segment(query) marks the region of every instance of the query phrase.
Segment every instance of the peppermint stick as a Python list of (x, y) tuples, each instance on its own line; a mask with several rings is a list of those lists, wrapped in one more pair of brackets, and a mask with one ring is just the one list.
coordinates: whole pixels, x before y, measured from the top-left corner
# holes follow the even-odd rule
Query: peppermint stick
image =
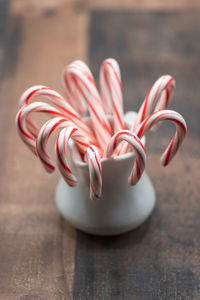
[(104, 108), (107, 113), (113, 113), (113, 122), (114, 132), (124, 129), (124, 125), (123, 118), (124, 117), (123, 102), (122, 94), (121, 81), (120, 69), (118, 64), (116, 60), (109, 58), (111, 59), (106, 59), (103, 63), (100, 70), (100, 78), (101, 96), (104, 104)]
[[(49, 156), (46, 151), (47, 144), (48, 140), (52, 134), (53, 134), (56, 129), (61, 128), (70, 127), (68, 126), (74, 127), (74, 126), (71, 121), (66, 120), (66, 118), (59, 117), (48, 120), (42, 127), (38, 135), (36, 144), (38, 156), (43, 165), (47, 172), (53, 172), (55, 168), (51, 161), (51, 160)], [(73, 140), (75, 140), (80, 152), (83, 154), (85, 153), (89, 145), (89, 143), (85, 136), (82, 135), (80, 131), (76, 131), (76, 134), (73, 135)]]
[[(67, 184), (71, 186), (77, 185), (78, 180), (73, 174), (66, 159), (68, 148), (68, 143), (71, 137), (76, 143), (77, 141), (73, 138), (80, 134), (77, 128), (71, 127), (67, 127), (62, 130), (59, 134), (56, 141), (56, 158), (58, 167), (61, 173)], [(101, 163), (97, 148), (93, 146), (88, 146), (86, 154), (88, 162), (89, 167), (90, 187), (90, 196), (92, 200), (98, 199), (101, 196), (102, 180)]]
[(137, 136), (136, 134), (128, 130), (121, 130), (113, 135), (104, 154), (104, 157), (109, 157), (111, 156), (118, 145), (120, 142), (124, 141), (128, 142), (132, 149), (134, 153), (136, 158), (135, 161), (133, 168), (128, 178), (128, 183), (131, 185), (135, 185), (139, 180), (140, 179), (145, 168), (146, 159), (146, 155), (144, 147), (141, 141)]
[[(147, 117), (154, 111), (152, 110), (158, 111), (163, 109), (167, 109), (172, 98), (175, 88), (175, 82), (174, 78), (169, 75), (163, 75), (155, 82), (150, 90), (147, 95), (141, 107), (140, 108), (135, 121), (134, 122), (130, 130), (133, 132), (135, 132), (136, 127)], [(126, 143), (124, 143), (117, 149), (116, 154), (118, 155), (126, 153), (129, 151), (129, 145)], [(157, 101), (157, 106), (156, 104)]]
[(161, 110), (163, 111), (156, 112), (151, 115), (144, 120), (136, 129), (135, 132), (139, 138), (142, 138), (151, 128), (151, 127), (160, 122), (166, 120), (173, 122), (176, 126), (176, 131), (174, 135), (169, 144), (164, 152), (161, 157), (161, 163), (163, 166), (167, 166), (174, 156), (180, 147), (186, 135), (187, 129), (186, 123), (183, 117), (178, 113), (174, 111), (170, 110)]
[(84, 96), (84, 99), (88, 106), (91, 117), (93, 128), (95, 132), (98, 143), (101, 149), (104, 150), (108, 143), (112, 135), (111, 129), (105, 113), (103, 107), (100, 97), (93, 79), (85, 74), (85, 69), (76, 63), (72, 63), (72, 64), (67, 66), (64, 71), (64, 75), (67, 81), (69, 86), (73, 82), (73, 88), (77, 92)]
[[(62, 114), (75, 124), (88, 138), (91, 142), (95, 143), (96, 140), (94, 135), (92, 131), (84, 122), (81, 118), (80, 116), (66, 100), (57, 92), (50, 88), (46, 86), (38, 85), (40, 86), (34, 86), (26, 90), (22, 95), (19, 102), (19, 106), (20, 108), (24, 105), (29, 103), (33, 100), (39, 97), (43, 97), (52, 102), (62, 113)], [(26, 123), (27, 121), (27, 126), (32, 134), (32, 135), (36, 137), (39, 131), (37, 127), (30, 118), (27, 118)]]

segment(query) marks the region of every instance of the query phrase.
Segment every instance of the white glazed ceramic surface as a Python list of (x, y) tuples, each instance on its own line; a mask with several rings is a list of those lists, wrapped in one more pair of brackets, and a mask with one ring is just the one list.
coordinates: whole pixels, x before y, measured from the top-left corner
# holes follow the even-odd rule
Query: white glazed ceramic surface
[[(88, 168), (87, 164), (81, 161), (77, 151), (72, 145), (70, 154), (71, 160), (71, 168), (78, 179), (78, 183), (77, 187), (71, 188), (61, 179), (57, 187), (56, 194), (56, 203), (61, 215), (75, 227), (85, 232), (97, 235), (115, 235), (127, 232), (139, 226), (149, 217), (153, 210), (155, 205), (155, 191), (149, 178), (145, 171), (137, 185), (132, 187), (128, 185), (127, 180), (133, 165), (134, 159), (133, 153), (129, 153), (116, 158), (106, 159), (102, 159), (102, 165), (103, 187), (101, 200), (93, 202), (89, 197), (89, 181)], [(125, 116), (126, 127), (129, 129), (137, 113), (132, 112), (128, 112)], [(143, 137), (142, 141), (144, 145), (146, 140)]]

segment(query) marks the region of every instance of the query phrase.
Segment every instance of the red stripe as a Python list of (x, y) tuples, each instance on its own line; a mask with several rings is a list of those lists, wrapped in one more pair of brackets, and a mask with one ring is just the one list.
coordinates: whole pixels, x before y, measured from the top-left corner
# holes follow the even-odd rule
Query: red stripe
[(77, 138), (84, 138), (84, 136), (80, 134), (76, 135), (75, 135), (74, 139), (72, 135), (76, 132), (78, 131), (78, 129), (74, 127), (69, 137), (69, 138), (72, 137), (75, 141), (77, 143), (80, 145), (85, 146), (83, 147), (88, 147), (89, 144), (82, 141)]
[(39, 156), (41, 161), (49, 168), (53, 170), (55, 170), (55, 167), (47, 162), (40, 156), (38, 152), (37, 152)]
[[(152, 90), (152, 88), (151, 88), (145, 100), (143, 110), (142, 109), (142, 114), (140, 122), (141, 122), (145, 119), (147, 106), (148, 104), (150, 94)], [(160, 87), (162, 83), (166, 77), (167, 76), (163, 76), (163, 78), (156, 91), (156, 94), (154, 98), (153, 104), (153, 106), (155, 102), (159, 91)], [(168, 88), (168, 87), (174, 80), (174, 78), (170, 78), (170, 79), (167, 83), (164, 89), (164, 90)]]
[(83, 67), (78, 64), (72, 64), (74, 65), (69, 65), (68, 67), (73, 69), (73, 68), (78, 70), (82, 72), (84, 74), (85, 74), (89, 81), (96, 87), (96, 84), (93, 78), (87, 71), (83, 69)]
[(169, 96), (170, 94), (168, 89), (166, 89), (166, 100), (165, 107), (167, 108), (169, 104)]
[(28, 124), (34, 129), (37, 131), (38, 131), (38, 128), (33, 124), (35, 123), (33, 123), (28, 119), (26, 119), (27, 124)]
[(121, 89), (121, 81), (119, 76), (115, 69), (110, 61), (106, 61), (107, 64), (110, 65), (114, 73), (120, 87)]
[(78, 140), (75, 140), (77, 143), (85, 147), (88, 147), (89, 144), (87, 143), (85, 143), (77, 139)]
[(144, 105), (142, 111), (142, 112), (140, 123), (143, 119), (144, 121), (144, 119), (146, 115), (147, 103), (148, 105), (149, 98), (152, 88), (151, 88), (146, 97), (145, 102), (144, 100)]
[[(117, 133), (114, 140), (113, 147), (115, 149), (117, 145), (117, 139), (119, 136), (125, 134), (123, 135), (128, 135), (135, 139), (140, 145), (142, 148), (144, 152), (144, 154), (145, 152), (146, 154), (145, 149), (143, 145), (139, 139), (130, 132), (121, 132), (123, 131), (119, 132), (118, 135)], [(138, 154), (140, 158), (141, 159), (143, 164), (145, 164), (145, 162), (142, 155), (141, 154), (136, 148), (133, 144), (131, 144), (127, 141), (124, 139), (133, 149), (134, 147), (134, 149)]]
[[(41, 136), (41, 148), (43, 153), (49, 158), (50, 158), (48, 154), (44, 151), (43, 140), (44, 133), (47, 127), (52, 121), (53, 120), (48, 120), (50, 121), (46, 122), (46, 126), (43, 129)], [(66, 119), (64, 118), (56, 122), (49, 132), (47, 137), (47, 141), (45, 142), (47, 142), (49, 138), (52, 133), (57, 127), (58, 126), (62, 123), (66, 121)]]
[(174, 81), (174, 78), (172, 76), (166, 85), (165, 89), (169, 87), (168, 86)]
[[(176, 147), (175, 152), (176, 153), (179, 147), (180, 143), (179, 131), (177, 131), (177, 143)], [(175, 138), (175, 137), (174, 136), (174, 138)]]
[(120, 126), (121, 130), (124, 126), (123, 127), (123, 122), (120, 114), (119, 113), (118, 109), (116, 108), (115, 103), (113, 103), (113, 107), (116, 114), (118, 120), (120, 124)]
[[(119, 132), (118, 136), (122, 134), (124, 134), (128, 135), (133, 138), (139, 143), (142, 148), (144, 152), (145, 153), (146, 153), (145, 149), (142, 143), (139, 138), (138, 138), (135, 136), (130, 132), (124, 132), (126, 133)], [(143, 166), (145, 163), (143, 157), (139, 151), (137, 150), (135, 146), (131, 144), (127, 141), (125, 140), (138, 154), (141, 160), (142, 160)], [(114, 141), (114, 150), (116, 147), (116, 141)]]
[[(111, 135), (112, 135), (111, 128), (110, 130), (108, 123), (107, 125), (107, 121), (104, 116), (103, 114), (100, 118), (99, 116), (96, 112), (92, 105), (91, 104), (88, 98), (84, 95), (88, 100), (87, 102), (92, 112), (95, 116), (96, 118), (105, 130)], [(75, 76), (76, 75), (72, 73), (71, 76), (74, 83), (78, 89), (81, 93), (83, 92), (80, 88), (77, 82), (77, 80)], [(100, 111), (103, 112), (103, 110), (101, 102), (99, 98), (93, 94), (93, 97), (96, 102), (97, 103), (98, 103)], [(83, 85), (90, 94), (92, 94), (90, 90), (83, 80), (80, 77), (78, 78)], [(69, 66), (69, 69), (73, 67)], [(72, 70), (73, 72), (73, 69)]]
[[(107, 78), (107, 74), (105, 71), (105, 77), (107, 86), (111, 96), (113, 108), (117, 117), (118, 120), (120, 124), (120, 125), (121, 130), (124, 126), (123, 127), (123, 122), (122, 117), (117, 108), (115, 104), (113, 93)], [(121, 106), (121, 102), (120, 96), (117, 91), (116, 86), (113, 80), (112, 79), (112, 75), (110, 78), (111, 82), (111, 86), (112, 86), (118, 98), (118, 102), (120, 103)], [(114, 69), (111, 63), (110, 62), (106, 62), (106, 64), (110, 65), (112, 69), (120, 87), (121, 89), (121, 82), (119, 78), (118, 75)], [(122, 109), (123, 111), (123, 108), (121, 107)], [(120, 83), (118, 82), (120, 81)]]
[[(76, 184), (78, 181), (76, 180), (74, 180), (68, 177), (67, 176), (66, 174), (62, 173), (62, 176), (66, 178), (67, 180), (67, 181), (71, 181), (71, 182)], [(68, 184), (72, 187), (75, 185), (71, 184), (68, 182)]]
[[(74, 133), (78, 130), (77, 128), (73, 128), (70, 133), (69, 138), (68, 136), (68, 140), (67, 143), (71, 137), (74, 138), (72, 137)], [(63, 146), (64, 152), (66, 156), (66, 150), (65, 152), (66, 148), (65, 146), (66, 142), (66, 136), (64, 132)], [(65, 133), (68, 129), (67, 127), (65, 130)]]
[[(101, 93), (102, 97), (106, 103), (105, 104), (106, 107), (109, 111), (110, 109), (110, 105), (109, 100), (108, 102), (105, 92), (104, 94), (104, 90), (101, 85)], [(108, 82), (106, 74), (104, 68), (105, 70), (104, 64), (102, 67), (103, 71), (102, 69), (103, 74), (103, 78), (105, 79), (106, 82), (105, 83), (108, 87)]]
[[(31, 133), (35, 139), (37, 138), (38, 128), (35, 127), (37, 126), (33, 126), (35, 125), (27, 118), (26, 117), (26, 122), (28, 126), (27, 127), (27, 128), (30, 134)], [(37, 131), (37, 133), (34, 132)]]
[[(80, 117), (74, 113), (70, 110), (66, 108), (65, 108), (57, 103), (54, 104), (57, 106), (69, 115), (68, 117), (71, 118), (72, 117), (78, 120), (79, 121), (81, 121)], [(73, 108), (71, 107), (70, 107), (71, 109)]]
[(137, 159), (135, 161), (136, 166), (137, 178), (139, 179), (141, 177), (141, 173), (139, 165)]
[[(43, 143), (43, 139), (44, 133), (48, 125), (51, 121), (51, 120), (47, 122), (46, 123), (41, 134), (41, 149), (44, 154), (49, 158), (49, 156), (44, 150)], [(38, 143), (36, 139), (36, 145), (38, 149)], [(39, 156), (40, 156), (39, 151), (37, 151)], [(47, 138), (48, 140), (48, 137)]]
[[(142, 112), (142, 116), (140, 122), (144, 120), (146, 116), (146, 112), (149, 101), (149, 98), (152, 90), (154, 86), (153, 84), (153, 86), (150, 90), (147, 96), (147, 99), (145, 99), (144, 107)], [(163, 82), (165, 76), (164, 76), (161, 81), (156, 91), (156, 92), (153, 102), (152, 106), (154, 106), (157, 96), (159, 90), (162, 82)]]
[(59, 143), (58, 142), (60, 137), (60, 133), (56, 141), (56, 150), (59, 161), (63, 168), (64, 169), (71, 174), (72, 174), (71, 170), (69, 169), (67, 165), (66, 166), (62, 160), (61, 155), (60, 157), (59, 146), (58, 148)]
[[(107, 132), (111, 135), (112, 133), (107, 123), (106, 123), (107, 121), (103, 115), (100, 118), (99, 116), (90, 102), (88, 98), (84, 95), (88, 100), (87, 102), (89, 106), (89, 107), (94, 115), (95, 115), (96, 119), (97, 119), (104, 129), (106, 129)], [(100, 100), (93, 94), (91, 92), (90, 90), (81, 78), (79, 78), (80, 81), (84, 86), (90, 94), (92, 94), (92, 95), (97, 104), (101, 106), (98, 108), (102, 113), (103, 111), (103, 109), (102, 109)], [(81, 92), (82, 94), (82, 90), (80, 90), (80, 88), (77, 82), (76, 78), (73, 78), (76, 76), (74, 75), (73, 74), (72, 78), (75, 82), (75, 84), (77, 87)]]
[[(54, 104), (61, 109), (74, 118), (78, 120), (80, 120), (80, 117), (76, 114), (75, 110), (73, 113), (71, 110), (64, 107), (53, 100)], [(35, 93), (41, 90), (46, 90), (48, 89), (53, 91), (53, 89), (46, 87), (44, 88), (40, 88), (31, 92), (26, 99), (26, 103), (28, 103), (28, 101), (34, 93)], [(62, 98), (58, 96), (49, 94), (50, 93), (44, 93), (40, 96), (46, 96), (53, 97), (66, 103), (67, 105), (67, 102)], [(72, 110), (72, 107), (71, 108)]]
[[(53, 110), (48, 110), (42, 109), (38, 111), (38, 109), (43, 108), (41, 107), (45, 107), (41, 105), (33, 107), (27, 114), (26, 117), (35, 110), (37, 112), (43, 112), (55, 115), (58, 115), (64, 117), (62, 114)], [(30, 105), (32, 104), (26, 104), (28, 105), (24, 105), (21, 109), (18, 116), (17, 121), (18, 126), (21, 132), (29, 139), (34, 141), (34, 139), (29, 135), (25, 132), (21, 126), (21, 119), (20, 121), (22, 113), (24, 109)]]
[(157, 98), (158, 94), (160, 90), (160, 88), (162, 84), (166, 77), (165, 74), (162, 78), (162, 79), (156, 91), (153, 101), (153, 107), (155, 104), (155, 102)]
[[(98, 199), (100, 199), (99, 194), (98, 196), (94, 190), (92, 185), (90, 185), (90, 187), (94, 196)], [(94, 199), (93, 198), (93, 200), (94, 200)]]
[(95, 167), (92, 160), (90, 156), (90, 153), (89, 155), (89, 159), (93, 169), (96, 180), (96, 183), (97, 181), (99, 188), (101, 185), (98, 178), (95, 168)]
[(102, 175), (101, 164), (100, 166), (99, 161), (97, 157), (96, 153), (90, 145), (90, 150), (94, 153), (96, 162), (97, 162), (98, 168), (101, 175)]
[(165, 166), (168, 164), (171, 152), (172, 148), (173, 142), (171, 142), (169, 147), (168, 150), (164, 163), (164, 167)]
[[(158, 112), (154, 112), (156, 113), (153, 113), (143, 121), (141, 125), (138, 133), (137, 134), (138, 137), (140, 138), (142, 136), (144, 128), (146, 124), (153, 115), (158, 114)], [(172, 121), (178, 124), (179, 124), (179, 125), (182, 129), (184, 133), (184, 137), (186, 134), (186, 128), (182, 122), (181, 124), (181, 121), (174, 119), (170, 117), (168, 117), (163, 120), (163, 121), (165, 120)], [(158, 117), (155, 118), (150, 125), (149, 130), (157, 121), (157, 120), (163, 116), (165, 116), (169, 113), (162, 113), (164, 114), (159, 114)], [(182, 116), (171, 112), (168, 114), (173, 114), (171, 115), (182, 117)], [(160, 121), (162, 121), (161, 119)]]
[(29, 135), (25, 132), (21, 126), (21, 122), (20, 124), (21, 120), (20, 121), (22, 113), (23, 110), (21, 110), (18, 115), (17, 119), (17, 123), (20, 130), (27, 138), (33, 141), (35, 140)]
[(120, 131), (120, 132), (116, 134), (114, 144), (114, 149), (115, 149), (117, 145), (117, 141), (116, 140), (119, 136), (123, 134), (126, 135), (131, 136), (133, 138), (139, 143), (145, 153), (145, 149), (142, 143), (139, 138), (140, 137), (138, 137), (132, 133), (128, 131), (123, 131), (124, 130)]
[(25, 101), (26, 105), (27, 104), (29, 100), (32, 96), (32, 95), (40, 90), (44, 90), (49, 88), (45, 87), (41, 87), (43, 88), (39, 88), (37, 89), (32, 91), (27, 97)]
[[(118, 75), (118, 74), (113, 66), (110, 62), (107, 62), (105, 63), (111, 67), (115, 77), (120, 88), (121, 90), (121, 81)], [(118, 92), (116, 88), (116, 85), (114, 83), (112, 79), (112, 77), (109, 79), (111, 79), (111, 83), (113, 88), (115, 89), (115, 93), (117, 94), (118, 98), (120, 98), (120, 94), (119, 96)], [(121, 104), (121, 99), (120, 102)]]
[[(59, 120), (54, 124), (54, 125), (49, 132), (48, 137), (49, 138), (53, 131), (62, 123), (68, 121), (64, 118)], [(51, 119), (50, 122), (52, 121)]]
[(28, 130), (36, 140), (37, 137), (37, 133), (36, 135), (35, 133), (30, 127)]

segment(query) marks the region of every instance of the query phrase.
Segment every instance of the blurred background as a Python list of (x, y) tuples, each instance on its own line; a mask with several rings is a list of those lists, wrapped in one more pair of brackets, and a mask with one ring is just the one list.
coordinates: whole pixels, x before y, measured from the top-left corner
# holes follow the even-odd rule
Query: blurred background
[[(200, 2), (196, 0), (169, 1), (163, 0), (122, 0), (64, 0), (0, 0), (0, 182), (0, 300), (27, 299), (135, 299), (143, 300), (168, 299), (199, 299), (200, 285), (200, 259), (199, 255), (200, 239), (199, 231), (200, 225), (199, 187), (200, 171), (199, 151), (200, 147), (199, 133), (200, 127)], [(60, 77), (64, 66), (76, 59), (82, 59), (88, 63), (98, 83), (100, 63), (107, 57), (113, 57), (119, 62), (121, 69), (125, 110), (138, 110), (145, 96), (155, 80), (163, 74), (170, 74), (176, 79), (177, 87), (170, 109), (174, 109), (183, 115), (188, 125), (188, 136), (172, 164), (165, 169), (160, 166), (159, 161), (160, 155), (170, 136), (169, 128), (164, 126), (155, 133), (149, 133), (147, 146), (148, 160), (147, 168), (157, 193), (157, 205), (151, 219), (138, 229), (121, 237), (105, 238), (92, 237), (75, 230), (59, 216), (54, 201), (54, 191), (59, 177), (57, 173), (50, 175), (46, 174), (38, 161), (19, 139), (14, 124), (19, 98), (22, 92), (30, 86), (38, 84), (47, 85), (62, 93)]]

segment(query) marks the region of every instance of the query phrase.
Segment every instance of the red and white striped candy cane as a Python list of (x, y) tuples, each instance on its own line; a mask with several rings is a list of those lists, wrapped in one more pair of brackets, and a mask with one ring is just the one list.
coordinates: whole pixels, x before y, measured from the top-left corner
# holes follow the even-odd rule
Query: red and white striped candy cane
[[(63, 98), (62, 100), (62, 96), (57, 93), (57, 92), (46, 86), (40, 85), (35, 85), (37, 86), (33, 86), (24, 91), (20, 98), (19, 103), (19, 108), (20, 108), (25, 105), (30, 103), (31, 101), (37, 99), (35, 98), (41, 97), (46, 98), (46, 99), (51, 101), (59, 108), (65, 106), (66, 101)], [(30, 133), (36, 138), (39, 131), (39, 129), (36, 125), (30, 118), (26, 118), (27, 127)], [(63, 108), (64, 110), (65, 112), (65, 108)]]
[[(168, 107), (174, 91), (175, 89), (175, 82), (174, 78), (169, 75), (163, 75), (155, 82), (150, 90), (147, 95), (143, 103), (138, 112), (137, 117), (132, 126), (130, 130), (134, 132), (135, 132), (136, 127), (147, 117), (152, 113), (155, 107), (155, 112), (163, 109), (167, 109)], [(117, 150), (117, 155), (127, 153), (129, 149), (129, 145), (127, 143), (123, 143)], [(155, 105), (157, 101), (157, 105), (155, 106)]]
[(82, 69), (81, 66), (76, 63), (73, 63), (65, 68), (64, 73), (65, 82), (67, 82), (69, 87), (73, 83), (75, 89), (83, 96), (85, 101), (88, 105), (94, 130), (100, 147), (103, 151), (104, 150), (110, 139), (112, 135), (111, 127), (106, 117), (101, 100), (94, 81), (90, 76), (85, 74), (85, 69)]
[[(72, 173), (67, 162), (66, 157), (68, 149), (68, 143), (71, 137), (76, 143), (76, 135), (81, 135), (77, 128), (71, 127), (67, 127), (62, 130), (59, 134), (56, 141), (56, 158), (59, 169), (63, 177), (67, 183), (71, 186), (75, 186), (78, 182), (76, 177)], [(101, 163), (99, 155), (96, 147), (90, 146), (86, 153), (87, 158), (89, 167), (90, 187), (90, 195), (92, 200), (100, 197), (101, 193), (102, 182)]]
[[(171, 99), (176, 86), (175, 79), (169, 75), (163, 75), (155, 82), (150, 90), (147, 95), (142, 105), (139, 110), (137, 117), (131, 129), (133, 132), (139, 124), (154, 111), (154, 106), (156, 111), (167, 109), (169, 105)], [(157, 104), (155, 108), (155, 106), (155, 105), (158, 100)]]
[(100, 71), (100, 78), (101, 96), (104, 104), (104, 108), (107, 113), (112, 113), (113, 111), (113, 122), (114, 132), (124, 129), (124, 124), (123, 119), (124, 115), (123, 102), (122, 93), (121, 80), (120, 69), (118, 64), (116, 60), (110, 58), (103, 61)]
[(90, 199), (92, 200), (96, 200), (100, 199), (102, 192), (102, 173), (101, 162), (100, 158), (99, 153), (96, 147), (92, 145), (90, 145), (87, 149), (86, 155), (88, 163), (89, 168), (90, 186)]
[[(95, 141), (95, 137), (93, 133), (90, 128), (86, 125), (79, 115), (59, 93), (54, 90), (50, 88), (45, 86), (40, 85), (38, 86), (34, 86), (26, 90), (22, 95), (19, 102), (19, 106), (20, 108), (24, 105), (29, 103), (33, 100), (39, 97), (45, 97), (46, 99), (51, 101), (62, 113), (65, 116), (81, 129), (82, 132), (87, 136), (90, 141), (94, 143)], [(27, 121), (27, 126), (32, 135), (36, 137), (39, 131), (39, 129), (38, 128), (30, 118), (27, 118), (26, 123)]]
[(172, 121), (176, 126), (176, 131), (174, 136), (168, 146), (164, 152), (161, 157), (161, 164), (164, 166), (168, 165), (178, 150), (182, 143), (185, 136), (186, 136), (187, 128), (186, 123), (183, 117), (178, 113), (174, 111), (170, 110), (161, 110), (163, 111), (156, 112), (152, 114), (148, 117), (136, 128), (135, 132), (139, 138), (140, 138), (146, 134), (151, 128), (151, 127), (160, 122), (165, 120)]
[[(72, 81), (70, 75), (67, 70), (67, 65), (64, 69), (62, 76), (62, 83), (63, 87), (66, 97), (67, 101), (74, 107), (74, 109), (80, 113), (80, 115), (85, 115), (88, 111), (88, 107), (86, 101), (85, 103), (85, 98), (81, 90), (76, 88), (77, 84), (76, 80)], [(84, 62), (80, 60), (73, 61), (73, 65), (82, 72), (84, 73), (84, 74), (88, 79), (94, 87), (95, 90), (97, 90), (96, 84), (94, 80), (93, 76), (89, 68)]]
[[(81, 90), (76, 88), (77, 84), (76, 80), (71, 80), (71, 77), (67, 69), (67, 65), (64, 69), (62, 76), (62, 83), (65, 94), (67, 100), (74, 108), (74, 109), (82, 115), (84, 115), (87, 113), (88, 109), (87, 105), (85, 101), (84, 95), (83, 95)], [(91, 72), (87, 65), (83, 62), (79, 60), (73, 61), (73, 65), (82, 72), (84, 73), (84, 74), (88, 79), (94, 87), (96, 90), (96, 84), (94, 80)]]
[[(61, 117), (57, 117), (49, 120), (44, 124), (40, 130), (38, 135), (36, 144), (38, 156), (47, 172), (53, 172), (55, 168), (51, 161), (50, 157), (49, 156), (46, 151), (46, 147), (48, 140), (55, 130), (59, 128), (63, 128), (71, 126), (71, 127), (75, 127), (73, 123)], [(89, 145), (89, 143), (85, 137), (80, 132), (76, 132), (76, 135), (73, 136), (73, 139), (76, 140), (77, 146), (83, 155), (86, 151)]]
[(26, 119), (30, 116), (31, 113), (36, 112), (41, 112), (55, 117), (59, 116), (64, 118), (64, 115), (59, 111), (57, 109), (46, 103), (40, 102), (34, 102), (36, 103), (31, 103), (23, 106), (18, 112), (16, 118), (16, 126), (19, 134), (24, 143), (28, 145), (28, 147), (32, 150), (34, 154), (37, 154), (36, 147), (36, 137), (33, 137), (30, 132), (28, 128), (26, 123)]
[(109, 143), (106, 152), (104, 153), (104, 157), (111, 157), (111, 156), (116, 148), (120, 142), (124, 141), (128, 142), (131, 147), (132, 148), (136, 158), (135, 161), (132, 171), (128, 178), (128, 183), (131, 185), (135, 185), (139, 180), (140, 179), (145, 168), (146, 159), (146, 155), (144, 147), (141, 141), (136, 134), (128, 130), (122, 130), (114, 134)]

